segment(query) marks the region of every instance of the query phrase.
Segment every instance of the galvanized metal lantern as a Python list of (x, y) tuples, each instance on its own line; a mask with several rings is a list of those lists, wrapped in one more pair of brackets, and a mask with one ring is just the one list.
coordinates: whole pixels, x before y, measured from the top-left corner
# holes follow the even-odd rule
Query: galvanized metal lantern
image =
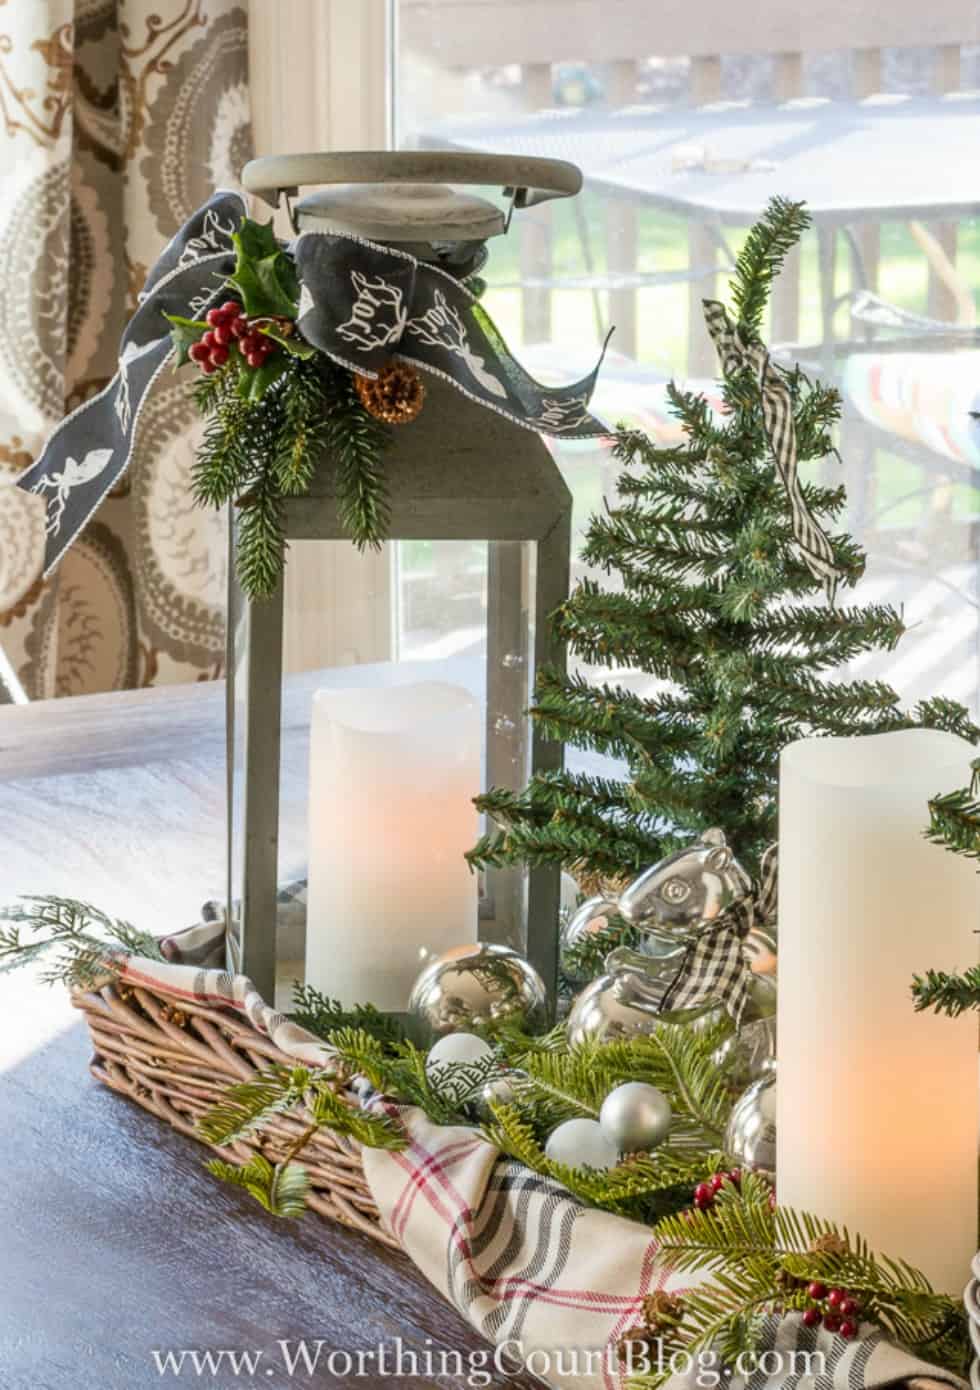
[[(558, 956), (559, 877), (557, 868), (488, 870), (480, 876), (469, 921), (454, 873), (472, 828), (465, 823), (471, 795), (486, 787), (522, 788), (532, 771), (559, 768), (563, 750), (534, 732), (527, 713), (535, 670), (545, 663), (562, 668), (563, 652), (552, 636), (549, 616), (568, 594), (572, 497), (540, 435), (469, 397), (440, 376), (426, 376), (426, 401), (417, 421), (398, 430), (385, 458), (392, 541), (440, 546), (477, 576), (462, 597), (458, 586), (435, 595), (434, 638), (423, 661), (393, 641), (357, 650), (382, 601), (365, 606), (363, 622), (350, 621), (359, 581), (385, 593), (389, 561), (355, 556), (340, 519), (330, 458), (325, 458), (309, 494), (286, 503), (285, 526), (290, 547), (284, 581), (272, 599), (248, 601), (235, 581), (232, 558), (228, 628), (229, 968), (247, 972), (266, 999), (303, 973), (305, 916), (306, 959), (322, 962), (310, 983), (350, 1005), (352, 993), (396, 1013), (407, 1008), (406, 976), (447, 946), (477, 939), (513, 947), (529, 958), (554, 994)], [(273, 203), (302, 184), (342, 182), (291, 207), (296, 230), (339, 228), (464, 275), (478, 262), (484, 240), (506, 230), (506, 214), (488, 201), (443, 186), (450, 182), (505, 186), (513, 207), (578, 191), (578, 170), (555, 161), (410, 153), (392, 155), (300, 156), (257, 160), (244, 170), (244, 186)], [(457, 602), (465, 610), (452, 654), (440, 647), (439, 610)], [(404, 583), (398, 592), (403, 608), (413, 600)], [(463, 802), (450, 797), (470, 777)], [(447, 834), (456, 844), (447, 867)]]

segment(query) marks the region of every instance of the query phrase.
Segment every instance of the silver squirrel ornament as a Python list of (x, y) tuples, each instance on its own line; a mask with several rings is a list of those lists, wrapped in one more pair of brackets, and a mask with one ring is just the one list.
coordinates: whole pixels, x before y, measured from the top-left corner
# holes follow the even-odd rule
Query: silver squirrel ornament
[(589, 984), (574, 1000), (568, 1021), (568, 1036), (574, 1042), (588, 1038), (608, 1040), (652, 1033), (659, 1024), (680, 1022), (708, 1028), (728, 1014), (736, 1028), (776, 1014), (776, 981), (751, 970), (744, 940), (775, 917), (775, 846), (765, 853), (761, 884), (757, 887), (732, 852), (721, 829), (709, 829), (695, 841), (644, 871), (619, 897), (616, 910), (640, 933), (639, 949), (617, 947), (606, 959), (606, 973)]

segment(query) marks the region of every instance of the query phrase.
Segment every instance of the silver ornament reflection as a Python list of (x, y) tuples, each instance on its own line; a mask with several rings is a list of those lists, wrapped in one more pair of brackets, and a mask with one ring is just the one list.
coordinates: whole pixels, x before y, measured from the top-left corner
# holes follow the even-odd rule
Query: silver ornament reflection
[(617, 911), (616, 902), (601, 896), (594, 896), (582, 903), (562, 926), (560, 936), (562, 972), (572, 984), (585, 984), (589, 976), (570, 969), (565, 954), (577, 946), (588, 936), (601, 931), (608, 925), (610, 914)]
[(484, 1086), (475, 1104), (478, 1117), (485, 1122), (493, 1119), (491, 1104), (506, 1105), (513, 1104), (517, 1099), (517, 1090), (512, 1078), (524, 1074), (516, 1072), (511, 1074), (497, 1077)]
[(740, 1030), (731, 1034), (712, 1054), (712, 1059), (725, 1074), (725, 1081), (733, 1090), (741, 1091), (775, 1067), (776, 1051), (776, 1013), (744, 1024)]
[(742, 1167), (773, 1175), (776, 1167), (776, 1073), (774, 1068), (751, 1085), (737, 1101), (731, 1113), (724, 1140), (725, 1151)]
[(536, 970), (517, 952), (507, 947), (490, 944), (471, 944), (451, 949), (428, 963), (415, 981), (408, 1004), (410, 1012), (425, 1022), (437, 1036), (472, 1027), (505, 1022), (514, 1023), (531, 1032), (544, 1026), (546, 1019), (546, 988)]
[(615, 1087), (604, 1100), (599, 1113), (599, 1125), (623, 1154), (651, 1150), (665, 1141), (669, 1133), (672, 1116), (671, 1106), (665, 1095), (651, 1084), (640, 1082), (628, 1082)]

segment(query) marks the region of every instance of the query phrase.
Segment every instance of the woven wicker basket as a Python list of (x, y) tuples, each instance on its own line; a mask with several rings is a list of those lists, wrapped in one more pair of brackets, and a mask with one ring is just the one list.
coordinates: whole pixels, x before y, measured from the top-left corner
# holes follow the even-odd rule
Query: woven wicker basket
[[(159, 991), (110, 983), (98, 991), (74, 991), (73, 1002), (86, 1016), (95, 1051), (89, 1070), (97, 1079), (203, 1144), (195, 1123), (230, 1084), (248, 1080), (274, 1062), (290, 1067), (295, 1062), (232, 1010), (192, 1004)], [(393, 1248), (398, 1243), (384, 1230), (363, 1171), (358, 1142), (323, 1129), (315, 1134), (299, 1155), (312, 1183), (306, 1202), (318, 1214), (354, 1228)], [(246, 1139), (229, 1147), (210, 1146), (227, 1161), (243, 1164), (257, 1151), (276, 1163), (306, 1126), (300, 1111), (278, 1116)]]

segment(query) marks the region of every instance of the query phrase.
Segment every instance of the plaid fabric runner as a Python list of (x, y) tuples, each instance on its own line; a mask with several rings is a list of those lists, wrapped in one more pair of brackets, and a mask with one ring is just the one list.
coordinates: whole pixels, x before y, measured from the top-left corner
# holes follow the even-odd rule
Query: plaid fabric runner
[[(582, 1205), (559, 1184), (503, 1157), (472, 1128), (434, 1126), (420, 1111), (375, 1098), (367, 1102), (397, 1112), (410, 1138), (402, 1152), (363, 1151), (364, 1171), (384, 1221), (422, 1273), (483, 1336), (500, 1347), (506, 1368), (526, 1362), (560, 1390), (623, 1390), (626, 1377), (614, 1353), (617, 1340), (639, 1321), (643, 1296), (655, 1290), (677, 1291), (703, 1280), (672, 1273), (659, 1258), (648, 1228)], [(921, 1362), (886, 1341), (869, 1326), (854, 1343), (803, 1328), (796, 1314), (767, 1322), (762, 1347), (781, 1356), (779, 1371), (769, 1359), (754, 1374), (709, 1382), (741, 1390), (871, 1390), (914, 1376), (931, 1376), (958, 1388), (964, 1383)], [(166, 963), (133, 956), (122, 970), (123, 981), (203, 1004), (223, 1004), (238, 1011), (286, 1053), (305, 1065), (330, 1067), (330, 1048), (265, 1004), (249, 980), (207, 965), (221, 947), (224, 925), (217, 917), (163, 940)], [(670, 1390), (703, 1390), (705, 1368), (694, 1365), (671, 1377)], [(798, 1350), (823, 1352), (823, 1368), (793, 1369), (788, 1353)]]

